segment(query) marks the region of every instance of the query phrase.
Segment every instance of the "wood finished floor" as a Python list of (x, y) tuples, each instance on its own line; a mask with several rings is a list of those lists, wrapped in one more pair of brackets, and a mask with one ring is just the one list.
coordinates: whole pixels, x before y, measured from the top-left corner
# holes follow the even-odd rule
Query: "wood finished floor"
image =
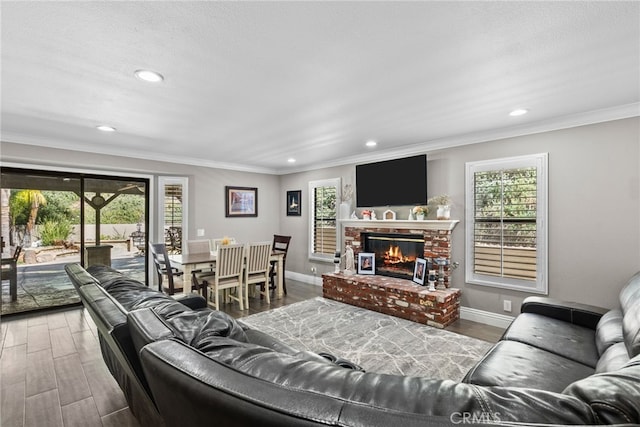
[[(2, 318), (0, 331), (1, 348), (0, 361), (0, 427), (80, 426), (85, 427), (114, 426), (122, 427), (139, 425), (129, 410), (123, 394), (102, 360), (95, 325), (86, 311), (80, 308)], [(287, 280), (288, 295), (280, 300), (272, 300), (270, 305), (256, 298), (251, 298), (249, 310), (240, 311), (236, 303), (222, 305), (221, 309), (234, 317), (238, 318), (323, 295), (321, 287)], [(502, 329), (460, 319), (447, 330), (491, 342), (497, 342), (503, 333)]]

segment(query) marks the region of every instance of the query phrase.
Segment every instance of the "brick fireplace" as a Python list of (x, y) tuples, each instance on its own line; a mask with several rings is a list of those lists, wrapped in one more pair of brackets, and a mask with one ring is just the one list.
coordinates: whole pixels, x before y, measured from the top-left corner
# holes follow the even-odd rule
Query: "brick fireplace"
[[(460, 289), (450, 288), (450, 273), (448, 265), (445, 269), (445, 289), (429, 292), (427, 287), (418, 285), (401, 276), (391, 277), (387, 275), (363, 275), (323, 274), (323, 297), (332, 299), (371, 310), (442, 328), (447, 326), (459, 318), (459, 305)], [(408, 240), (419, 240), (424, 246), (416, 251), (417, 255), (427, 258), (444, 257), (451, 260), (451, 232), (459, 221), (405, 221), (389, 220), (385, 221), (345, 220), (340, 222), (342, 229), (344, 246), (350, 245), (356, 254), (364, 251), (364, 241), (372, 235), (393, 239), (403, 240), (403, 235)]]
[[(342, 220), (341, 224), (343, 232), (343, 247), (350, 245), (356, 255), (364, 250), (363, 233), (371, 233), (409, 235), (423, 235), (424, 242), (423, 258), (432, 258), (443, 257), (451, 260), (451, 233), (459, 221), (455, 220), (425, 221), (412, 221), (390, 220), (377, 221), (373, 220)], [(445, 287), (450, 287), (450, 267), (445, 266)]]

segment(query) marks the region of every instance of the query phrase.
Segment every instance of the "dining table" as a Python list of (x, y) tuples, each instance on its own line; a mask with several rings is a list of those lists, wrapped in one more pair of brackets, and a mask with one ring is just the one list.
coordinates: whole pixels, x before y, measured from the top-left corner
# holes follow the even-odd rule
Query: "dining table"
[[(183, 285), (183, 293), (191, 293), (191, 273), (193, 270), (215, 268), (217, 257), (217, 252), (213, 251), (208, 253), (178, 254), (168, 255), (172, 266), (182, 270), (184, 274)], [(283, 277), (284, 273), (283, 269), (284, 253), (275, 251), (270, 254), (270, 261), (276, 262), (276, 299), (281, 299), (283, 296)]]

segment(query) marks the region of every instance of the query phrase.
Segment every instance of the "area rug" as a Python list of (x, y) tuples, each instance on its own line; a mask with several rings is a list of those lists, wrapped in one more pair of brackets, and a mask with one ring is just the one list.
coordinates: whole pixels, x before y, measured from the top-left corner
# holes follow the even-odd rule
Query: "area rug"
[(358, 364), (368, 372), (424, 377), (460, 381), (469, 369), (488, 351), (492, 344), (484, 341), (368, 310), (320, 297), (312, 299), (245, 317), (239, 320), (250, 326), (277, 338), (295, 348), (319, 353), (325, 352)]

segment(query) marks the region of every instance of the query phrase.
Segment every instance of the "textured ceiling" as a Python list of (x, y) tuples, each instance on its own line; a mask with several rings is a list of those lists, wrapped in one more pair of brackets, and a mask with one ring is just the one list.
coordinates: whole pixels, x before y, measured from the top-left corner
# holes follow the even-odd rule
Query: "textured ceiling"
[[(1, 2), (2, 79), (2, 140), (20, 143), (272, 173), (284, 173), (346, 162), (370, 160), (584, 123), (640, 115), (640, 2), (109, 2)], [(135, 79), (132, 72), (145, 67), (165, 75), (164, 83), (155, 86)], [(112, 125), (119, 131), (107, 134), (94, 130), (99, 123)], [(530, 114), (512, 118), (507, 113), (517, 107), (530, 109)], [(374, 150), (363, 147), (368, 138), (379, 142)], [(289, 156), (298, 160), (293, 164), (286, 163)]]

